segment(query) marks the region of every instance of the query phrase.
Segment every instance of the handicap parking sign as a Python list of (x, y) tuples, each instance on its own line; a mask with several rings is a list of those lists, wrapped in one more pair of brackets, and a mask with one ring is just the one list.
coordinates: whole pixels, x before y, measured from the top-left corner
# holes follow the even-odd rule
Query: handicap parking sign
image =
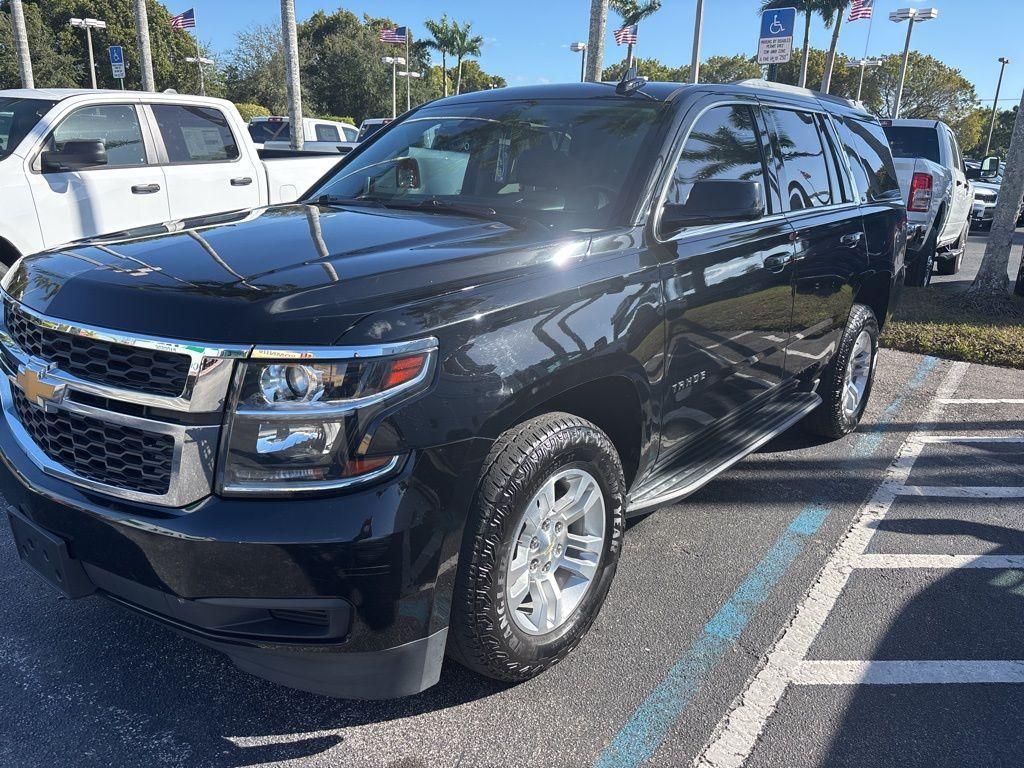
[(111, 63), (113, 77), (116, 79), (124, 79), (126, 74), (125, 69), (123, 46), (110, 46), (108, 49), (109, 58)]
[(761, 27), (758, 51), (758, 64), (776, 64), (790, 62), (792, 55), (794, 32), (797, 12), (795, 8), (789, 7), (763, 11), (761, 22)]

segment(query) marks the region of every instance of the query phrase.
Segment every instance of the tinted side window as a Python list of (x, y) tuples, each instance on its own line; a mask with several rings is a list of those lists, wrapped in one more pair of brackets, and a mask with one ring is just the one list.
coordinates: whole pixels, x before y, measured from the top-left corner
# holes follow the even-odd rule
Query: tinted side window
[(825, 152), (814, 114), (783, 109), (768, 109), (776, 125), (778, 148), (786, 169), (787, 185), (783, 198), (786, 209), (792, 211), (828, 205), (832, 202), (828, 169)]
[(354, 127), (349, 127), (343, 126), (342, 131), (344, 135), (344, 141), (350, 142), (354, 142), (358, 140), (359, 136), (359, 131)]
[(329, 125), (317, 124), (315, 127), (316, 140), (323, 142), (339, 142), (341, 141), (337, 127)]
[(844, 145), (856, 178), (862, 202), (900, 200), (902, 196), (886, 134), (878, 124), (851, 118), (843, 118), (839, 123)]
[(218, 109), (177, 105), (153, 104), (152, 108), (171, 163), (192, 163), (234, 160), (239, 156), (239, 150), (226, 118)]
[(712, 108), (703, 114), (694, 125), (682, 150), (670, 184), (666, 203), (684, 205), (687, 201), (694, 182), (700, 180), (741, 180), (760, 181), (765, 190), (763, 160), (753, 113), (749, 106), (732, 105)]
[(941, 164), (939, 137), (937, 130), (933, 127), (894, 126), (883, 129), (888, 138), (893, 156), (903, 158), (915, 158), (919, 157)]
[(952, 152), (953, 161), (954, 167), (961, 169), (965, 168), (961, 152), (958, 143), (954, 134), (947, 129), (948, 138)]
[(838, 148), (830, 119), (824, 115), (818, 115), (817, 120), (820, 133), (828, 150), (827, 155), (830, 176), (833, 180), (832, 191), (833, 201), (837, 203), (842, 202), (847, 203), (855, 201), (846, 165)]
[(145, 146), (137, 113), (135, 107), (127, 105), (102, 105), (81, 108), (74, 111), (58, 125), (48, 143), (48, 149), (61, 149), (67, 141), (98, 140), (103, 142), (107, 150), (108, 166), (141, 166), (147, 164)]

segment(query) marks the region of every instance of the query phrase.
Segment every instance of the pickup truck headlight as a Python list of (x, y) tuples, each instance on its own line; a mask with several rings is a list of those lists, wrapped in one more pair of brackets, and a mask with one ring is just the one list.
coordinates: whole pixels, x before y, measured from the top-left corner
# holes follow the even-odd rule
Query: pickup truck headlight
[(257, 350), (251, 360), (244, 361), (235, 379), (232, 406), (226, 422), (219, 465), (218, 491), (224, 495), (336, 490), (381, 477), (400, 466), (402, 456), (365, 456), (372, 428), (380, 416), (425, 390), (431, 383), (436, 357), (436, 340), (432, 338), (378, 348), (358, 348), (314, 353), (294, 350)]

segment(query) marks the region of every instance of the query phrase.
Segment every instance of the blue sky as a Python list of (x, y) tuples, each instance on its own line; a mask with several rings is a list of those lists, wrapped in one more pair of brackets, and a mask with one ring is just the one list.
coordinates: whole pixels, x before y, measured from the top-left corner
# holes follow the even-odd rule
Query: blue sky
[[(485, 42), (481, 64), (486, 70), (506, 77), (510, 84), (568, 81), (578, 78), (580, 59), (567, 48), (574, 39), (585, 40), (591, 0), (344, 0), (340, 3), (321, 0), (295, 0), (300, 20), (320, 9), (331, 11), (340, 6), (359, 14), (385, 15), (412, 28), (415, 37), (424, 35), (423, 20), (446, 12), (453, 18), (471, 21)], [(1024, 88), (1024, 58), (1020, 39), (1024, 30), (1024, 1), (1009, 0), (877, 0), (868, 55), (901, 52), (907, 25), (889, 22), (887, 13), (901, 6), (938, 7), (939, 19), (915, 26), (912, 48), (932, 55), (959, 69), (975, 84), (979, 98), (990, 103), (995, 94), (999, 55), (1015, 60), (1008, 66), (1001, 95), (1001, 109), (1017, 103)], [(705, 0), (704, 55), (755, 53), (758, 33), (757, 0)], [(252, 23), (270, 22), (280, 17), (277, 0), (191, 0), (197, 15), (199, 37), (218, 51), (232, 48), (235, 33)], [(695, 0), (664, 0), (662, 10), (640, 28), (637, 54), (675, 65), (689, 62)], [(856, 57), (864, 55), (869, 23), (861, 21), (843, 25), (840, 50)], [(613, 12), (606, 49), (606, 63), (620, 60), (626, 48), (616, 48), (610, 34), (616, 18)], [(830, 33), (817, 21), (812, 32), (812, 45), (827, 47)], [(190, 7), (188, 0), (168, 5), (175, 14)]]

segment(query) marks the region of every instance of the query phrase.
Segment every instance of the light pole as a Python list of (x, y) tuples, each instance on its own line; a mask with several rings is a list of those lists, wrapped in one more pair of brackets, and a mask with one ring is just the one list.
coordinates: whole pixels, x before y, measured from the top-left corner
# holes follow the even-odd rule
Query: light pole
[(397, 117), (397, 66), (406, 64), (405, 58), (399, 57), (386, 56), (382, 58), (382, 62), (392, 66), (392, 93), (393, 111), (392, 118)]
[(1010, 63), (1010, 59), (1005, 57), (1000, 57), (998, 60), (1001, 64), (1000, 72), (997, 84), (996, 92), (993, 105), (990, 123), (990, 128), (988, 134), (984, 156), (988, 156), (990, 150), (991, 144), (997, 112), (1002, 81), (1006, 65)]
[(894, 112), (893, 119), (898, 119), (900, 115), (904, 87), (908, 64), (912, 32), (915, 23), (937, 18), (939, 9), (933, 8), (902, 8), (889, 14), (889, 20), (897, 23), (908, 21), (908, 27)]
[(851, 62), (851, 66), (856, 66), (860, 68), (859, 82), (855, 101), (861, 101), (862, 92), (865, 76), (865, 70), (869, 67), (877, 67), (883, 64), (882, 58), (863, 58), (859, 60)]
[(704, 6), (704, 0), (697, 0), (695, 12), (695, 22), (691, 66), (690, 83), (695, 84), (699, 82), (699, 77), (702, 35), (702, 26)]
[(396, 73), (400, 77), (408, 78), (407, 83), (406, 96), (407, 94), (407, 111), (411, 110), (411, 79), (420, 79), (424, 77), (423, 73), (412, 71), (401, 71)]
[(97, 86), (91, 31), (93, 29), (106, 29), (107, 23), (103, 20), (88, 18), (72, 18), (69, 22), (71, 26), (78, 28), (83, 28), (86, 30), (89, 66), (92, 88), (96, 90)]
[(200, 56), (195, 57), (186, 57), (186, 62), (191, 63), (197, 63), (199, 74), (201, 95), (206, 96), (205, 88), (204, 69), (203, 70), (204, 65), (211, 65), (215, 64), (214, 60)]
[(587, 44), (582, 42), (573, 42), (570, 46), (570, 50), (575, 53), (581, 53), (581, 82), (585, 82), (587, 53)]

